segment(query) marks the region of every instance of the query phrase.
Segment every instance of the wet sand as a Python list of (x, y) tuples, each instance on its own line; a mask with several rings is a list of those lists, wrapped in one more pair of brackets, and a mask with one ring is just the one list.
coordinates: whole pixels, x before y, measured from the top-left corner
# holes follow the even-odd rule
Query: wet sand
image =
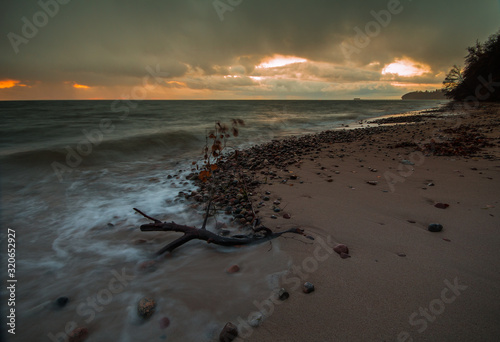
[[(263, 184), (253, 190), (253, 202), (259, 205), (259, 213), (264, 225), (276, 231), (301, 226), (315, 241), (299, 237), (280, 238), (281, 249), (292, 256), (288, 266), (288, 274), (281, 278), (281, 284), (291, 295), (284, 301), (255, 298), (254, 306), (265, 315), (263, 321), (257, 329), (240, 323), (240, 336), (236, 341), (492, 341), (500, 339), (500, 141), (500, 106), (487, 105), (473, 111), (449, 113), (425, 113), (425, 119), (398, 119), (400, 124), (356, 131), (354, 142), (349, 139), (317, 139), (306, 148), (297, 142), (297, 149), (306, 151), (290, 158), (276, 156), (278, 166), (270, 164), (262, 168), (246, 164), (250, 172)], [(343, 259), (330, 248), (340, 242), (349, 247), (351, 258)], [(305, 280), (315, 284), (315, 292), (304, 294), (300, 287)], [(442, 224), (442, 232), (430, 232), (427, 227), (432, 223)], [(268, 201), (261, 201), (268, 191)], [(293, 152), (285, 148), (284, 154)], [(282, 218), (287, 213), (291, 219)]]

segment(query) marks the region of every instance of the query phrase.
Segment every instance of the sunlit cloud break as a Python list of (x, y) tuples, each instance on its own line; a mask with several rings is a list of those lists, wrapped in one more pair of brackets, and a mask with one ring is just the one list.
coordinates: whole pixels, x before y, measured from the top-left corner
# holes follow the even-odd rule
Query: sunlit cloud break
[(81, 89), (87, 89), (91, 88), (89, 86), (76, 83), (74, 83), (73, 86), (74, 88)]
[(382, 73), (384, 75), (391, 74), (406, 77), (422, 76), (423, 75), (431, 72), (431, 68), (427, 65), (422, 63), (418, 63), (408, 58), (404, 58), (402, 59), (396, 59), (394, 62), (387, 65), (383, 68)]
[(259, 68), (273, 68), (285, 66), (290, 64), (301, 63), (307, 62), (307, 59), (299, 58), (300, 57), (290, 56), (275, 55), (272, 57), (270, 57), (266, 59), (259, 65), (255, 68), (261, 69)]

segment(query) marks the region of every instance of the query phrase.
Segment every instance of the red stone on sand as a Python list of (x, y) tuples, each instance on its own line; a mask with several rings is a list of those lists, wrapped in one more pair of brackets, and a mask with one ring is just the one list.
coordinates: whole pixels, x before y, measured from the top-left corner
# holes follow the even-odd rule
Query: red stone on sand
[(335, 252), (339, 254), (343, 253), (348, 254), (349, 252), (349, 250), (347, 246), (343, 244), (339, 244), (333, 248)]
[(237, 272), (241, 269), (240, 268), (238, 265), (234, 265), (230, 267), (226, 270), (227, 273), (232, 274)]
[(164, 318), (161, 318), (159, 322), (160, 326), (161, 329), (165, 329), (166, 328), (170, 325), (170, 320), (166, 317), (162, 317)]

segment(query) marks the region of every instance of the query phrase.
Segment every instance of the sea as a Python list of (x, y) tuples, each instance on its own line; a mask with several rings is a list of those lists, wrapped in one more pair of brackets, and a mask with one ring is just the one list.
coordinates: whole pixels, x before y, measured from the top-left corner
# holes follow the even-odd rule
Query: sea
[[(257, 246), (235, 249), (193, 241), (176, 250), (169, 258), (154, 261), (153, 253), (177, 237), (179, 233), (141, 232), (139, 226), (149, 222), (132, 209), (137, 208), (156, 218), (200, 227), (203, 218), (188, 202), (178, 196), (179, 191), (196, 190), (184, 177), (191, 171), (193, 161), (200, 161), (207, 134), (217, 122), (229, 123), (236, 118), (245, 122), (238, 136), (229, 138), (227, 150), (239, 149), (294, 135), (310, 134), (333, 129), (344, 129), (346, 125), (381, 116), (412, 112), (442, 106), (446, 101), (363, 100), (359, 101), (256, 100), (248, 101), (121, 101), (0, 101), (0, 209), (3, 273), (15, 290), (2, 285), (2, 317), (12, 315), (10, 309), (15, 309), (14, 318), (8, 318), (2, 330), (11, 329), (14, 320), (15, 335), (5, 331), (5, 337), (13, 341), (63, 341), (77, 326), (88, 329), (89, 341), (113, 340), (118, 341), (214, 341), (227, 320), (245, 326), (247, 321), (267, 319), (259, 305), (270, 297), (279, 285), (279, 280), (294, 261), (280, 247), (278, 238), (271, 249)], [(157, 304), (154, 315), (148, 320), (138, 319), (137, 304), (142, 297), (153, 298)], [(224, 269), (236, 263), (242, 268), (238, 274), (228, 276)], [(251, 334), (251, 326), (246, 325), (247, 334)]]

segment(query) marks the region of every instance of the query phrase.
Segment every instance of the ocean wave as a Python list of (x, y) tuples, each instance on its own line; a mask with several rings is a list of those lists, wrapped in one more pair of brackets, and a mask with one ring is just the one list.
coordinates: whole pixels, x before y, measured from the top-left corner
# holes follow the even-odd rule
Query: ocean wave
[(186, 131), (176, 131), (151, 134), (139, 135), (100, 141), (99, 137), (87, 137), (83, 136), (79, 143), (62, 146), (54, 146), (47, 148), (38, 148), (22, 151), (10, 151), (1, 156), (0, 159), (4, 167), (10, 165), (27, 167), (42, 164), (50, 164), (54, 162), (67, 163), (68, 159), (76, 163), (80, 158), (84, 164), (93, 165), (105, 161), (125, 161), (137, 158), (141, 159), (153, 156), (177, 156), (184, 153), (188, 153), (202, 147), (204, 140), (204, 134), (198, 134)]

